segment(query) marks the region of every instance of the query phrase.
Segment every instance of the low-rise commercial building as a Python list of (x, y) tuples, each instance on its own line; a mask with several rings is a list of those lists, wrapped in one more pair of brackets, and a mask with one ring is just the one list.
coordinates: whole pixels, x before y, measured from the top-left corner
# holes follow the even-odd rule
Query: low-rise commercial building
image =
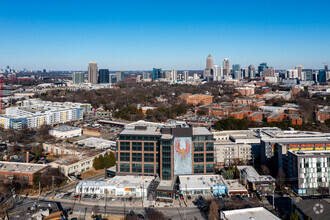
[(63, 139), (75, 137), (81, 136), (82, 130), (82, 128), (69, 126), (61, 126), (53, 128), (49, 131), (49, 134), (57, 138), (61, 138)]
[(57, 157), (57, 159), (48, 165), (54, 168), (59, 168), (63, 174), (67, 176), (80, 174), (92, 168), (93, 168), (93, 163), (95, 158), (100, 156), (100, 154), (104, 156), (107, 152), (105, 150), (91, 149), (88, 147), (80, 147), (77, 145), (72, 145), (68, 143), (53, 144), (45, 143), (43, 145), (43, 150), (48, 153)]
[(14, 183), (16, 182), (25, 184), (32, 185), (33, 183), (34, 174), (37, 173), (45, 171), (48, 167), (48, 165), (41, 164), (25, 163), (12, 162), (0, 161), (0, 184)]
[(246, 196), (248, 195), (248, 191), (245, 186), (240, 183), (238, 179), (228, 179), (223, 181), (226, 187), (226, 192), (227, 196), (231, 197), (232, 196), (238, 196), (236, 195), (242, 196)]
[(92, 194), (112, 196), (125, 196), (127, 195), (147, 198), (148, 194), (148, 188), (154, 179), (154, 177), (148, 176), (136, 176), (128, 175), (126, 176), (116, 176), (108, 180), (84, 180), (80, 181), (76, 187), (76, 193), (81, 194)]
[[(223, 179), (221, 175), (178, 175), (177, 184), (178, 182), (179, 188), (179, 193), (184, 195), (205, 194), (225, 194), (225, 184)], [(216, 188), (215, 192), (212, 191)]]
[(223, 220), (281, 220), (277, 216), (270, 212), (266, 209), (263, 207), (256, 207), (256, 208), (236, 209), (237, 210), (221, 211), (220, 214), (220, 219)]
[(275, 190), (276, 184), (275, 186), (276, 181), (272, 176), (268, 175), (261, 175), (251, 166), (237, 166), (237, 168), (240, 172), (240, 181), (249, 189), (253, 191), (258, 191), (256, 192), (263, 193), (272, 192)]

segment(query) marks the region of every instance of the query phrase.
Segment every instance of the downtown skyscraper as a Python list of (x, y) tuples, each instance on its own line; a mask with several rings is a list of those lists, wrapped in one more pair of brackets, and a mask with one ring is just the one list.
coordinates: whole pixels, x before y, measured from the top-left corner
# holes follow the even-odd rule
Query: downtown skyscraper
[(96, 62), (90, 62), (88, 66), (88, 82), (93, 84), (97, 84), (98, 82), (98, 67)]

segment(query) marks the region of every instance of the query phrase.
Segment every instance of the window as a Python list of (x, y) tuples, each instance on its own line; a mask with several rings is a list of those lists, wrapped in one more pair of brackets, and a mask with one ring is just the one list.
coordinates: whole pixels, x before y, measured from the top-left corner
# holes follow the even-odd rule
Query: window
[(206, 167), (206, 173), (213, 173), (214, 171), (214, 165), (212, 164), (207, 164)]
[(214, 162), (214, 157), (213, 153), (207, 153), (206, 156), (206, 162)]
[(144, 156), (144, 162), (154, 162), (154, 154), (150, 153), (145, 153)]
[(143, 172), (142, 171), (142, 164), (132, 164), (132, 172), (139, 173)]
[(120, 142), (120, 150), (123, 151), (130, 151), (130, 142)]
[(170, 180), (171, 178), (171, 170), (169, 169), (163, 169), (162, 174), (162, 179), (165, 180)]
[(197, 152), (204, 151), (204, 143), (203, 142), (201, 143), (194, 143), (194, 151)]
[(130, 164), (126, 163), (120, 163), (120, 172), (130, 172)]
[(144, 173), (154, 173), (154, 165), (152, 164), (144, 164)]
[(130, 161), (130, 153), (125, 153), (121, 152), (120, 155), (120, 161)]
[(142, 153), (132, 153), (132, 161), (139, 162), (143, 161), (142, 160)]
[(152, 142), (145, 142), (144, 145), (144, 151), (154, 151), (154, 143)]
[(206, 151), (214, 151), (214, 146), (213, 142), (206, 142)]
[(142, 151), (142, 142), (132, 142), (132, 151)]
[(204, 162), (204, 154), (194, 154), (194, 162), (196, 163), (200, 162)]
[(194, 165), (194, 173), (204, 173), (204, 165), (202, 164), (197, 164), (199, 165)]
[(163, 146), (162, 149), (163, 152), (171, 152), (171, 146)]
[(162, 141), (162, 143), (160, 143), (164, 146), (165, 145), (172, 145), (172, 141)]

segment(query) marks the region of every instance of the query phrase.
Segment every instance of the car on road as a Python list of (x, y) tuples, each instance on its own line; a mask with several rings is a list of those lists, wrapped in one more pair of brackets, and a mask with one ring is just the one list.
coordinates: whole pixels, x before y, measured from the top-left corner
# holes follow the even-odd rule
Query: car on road
[(135, 214), (136, 213), (132, 210), (131, 210), (126, 214), (129, 216), (134, 216)]
[(97, 196), (95, 193), (92, 198), (95, 199)]
[(85, 196), (84, 194), (84, 198), (91, 198), (91, 195), (86, 194)]
[(78, 195), (74, 195), (74, 198), (80, 198), (82, 196)]
[(189, 195), (186, 197), (190, 200), (191, 199), (191, 195)]
[(145, 219), (145, 217), (141, 214), (137, 214), (137, 216), (141, 219)]

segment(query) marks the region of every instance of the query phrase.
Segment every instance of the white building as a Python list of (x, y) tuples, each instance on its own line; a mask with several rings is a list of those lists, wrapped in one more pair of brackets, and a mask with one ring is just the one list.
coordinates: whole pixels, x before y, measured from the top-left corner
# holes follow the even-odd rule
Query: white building
[(83, 114), (89, 110), (90, 110), (90, 104), (75, 103), (69, 102), (59, 103), (61, 102), (54, 102), (42, 101), (38, 99), (23, 100), (20, 107), (11, 107), (6, 109), (6, 115), (0, 115), (0, 126), (6, 129), (13, 128), (11, 129), (34, 128), (38, 128), (44, 125), (63, 124), (69, 122), (73, 120), (83, 120)]
[(92, 138), (88, 138), (81, 140), (77, 141), (76, 143), (79, 145), (84, 145), (82, 146), (98, 149), (115, 149), (116, 147), (116, 142), (100, 138), (90, 137)]
[(154, 179), (154, 177), (148, 176), (136, 176), (129, 175), (125, 176), (116, 176), (111, 179), (107, 180), (86, 180), (80, 181), (76, 188), (76, 193), (81, 194), (93, 194), (115, 196), (124, 196), (128, 195), (147, 198), (147, 190), (150, 184)]
[(57, 138), (69, 138), (81, 136), (82, 132), (82, 128), (69, 126), (59, 126), (61, 127), (56, 127), (50, 130), (49, 133), (51, 135)]
[(258, 207), (254, 208), (238, 209), (235, 210), (221, 211), (220, 215), (220, 219), (223, 220), (280, 220), (280, 218), (279, 218), (273, 214), (263, 207)]

